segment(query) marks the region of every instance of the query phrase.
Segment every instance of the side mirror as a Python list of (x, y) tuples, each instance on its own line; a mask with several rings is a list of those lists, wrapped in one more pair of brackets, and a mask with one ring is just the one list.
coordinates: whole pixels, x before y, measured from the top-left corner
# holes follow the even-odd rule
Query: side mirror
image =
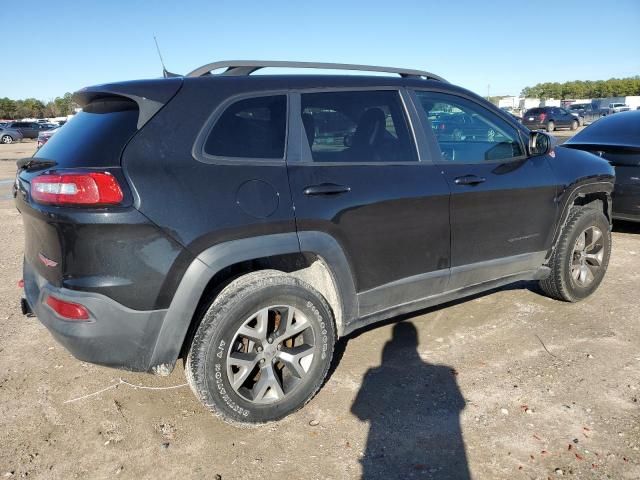
[(554, 140), (550, 136), (546, 134), (541, 132), (534, 131), (529, 134), (529, 142), (528, 147), (530, 156), (537, 156), (544, 155), (548, 153), (552, 150), (555, 145)]

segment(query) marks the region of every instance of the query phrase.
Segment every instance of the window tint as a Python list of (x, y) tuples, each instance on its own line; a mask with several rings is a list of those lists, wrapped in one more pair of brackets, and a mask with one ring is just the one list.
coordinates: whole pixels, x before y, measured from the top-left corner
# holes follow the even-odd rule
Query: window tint
[(227, 157), (277, 159), (284, 158), (286, 127), (286, 95), (281, 95), (250, 98), (238, 101), (229, 106), (217, 120), (205, 143), (204, 150), (206, 154)]
[(348, 92), (334, 92), (302, 94), (301, 116), (314, 162), (389, 162), (418, 161), (410, 136), (404, 111), (397, 91), (350, 91)]
[(448, 162), (465, 163), (481, 163), (487, 161), (507, 160), (524, 154), (516, 129), (499, 116), (477, 104), (464, 98), (446, 94), (417, 91), (417, 97), (429, 120), (431, 128), (438, 142), (444, 160)]

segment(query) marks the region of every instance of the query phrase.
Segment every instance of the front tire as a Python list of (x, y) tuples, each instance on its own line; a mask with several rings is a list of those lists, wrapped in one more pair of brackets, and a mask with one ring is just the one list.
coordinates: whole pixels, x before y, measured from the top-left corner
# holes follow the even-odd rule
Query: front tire
[(197, 397), (215, 414), (230, 423), (257, 424), (278, 420), (303, 407), (316, 393), (324, 381), (330, 366), (336, 337), (334, 319), (326, 300), (313, 287), (294, 277), (275, 271), (262, 271), (240, 277), (227, 286), (216, 298), (204, 316), (195, 334), (185, 365), (186, 376)]
[(573, 120), (570, 127), (572, 131), (575, 131), (578, 127), (579, 126), (578, 121), (574, 120)]
[(571, 212), (566, 224), (561, 233), (549, 264), (552, 272), (548, 278), (540, 282), (541, 289), (549, 296), (556, 299), (569, 302), (576, 302), (589, 296), (596, 290), (602, 281), (607, 269), (611, 252), (611, 235), (609, 222), (603, 213), (594, 207), (577, 207)]
[(13, 143), (14, 139), (9, 135), (4, 135), (0, 138), (0, 142), (3, 144), (9, 144)]
[(555, 129), (555, 125), (553, 121), (549, 121), (546, 128), (547, 132), (553, 132)]

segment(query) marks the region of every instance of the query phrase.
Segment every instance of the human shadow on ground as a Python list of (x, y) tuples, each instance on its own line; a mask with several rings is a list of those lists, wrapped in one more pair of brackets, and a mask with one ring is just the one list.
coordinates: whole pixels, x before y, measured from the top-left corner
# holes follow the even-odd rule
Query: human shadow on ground
[(361, 460), (364, 480), (419, 478), (464, 480), (470, 477), (460, 423), (460, 414), (465, 406), (465, 401), (458, 387), (455, 376), (456, 372), (449, 366), (431, 364), (422, 360), (417, 351), (418, 341), (417, 330), (411, 323), (401, 322), (394, 326), (392, 339), (384, 346), (381, 365), (370, 369), (365, 375), (360, 389), (351, 409), (352, 413), (370, 424), (366, 448)]

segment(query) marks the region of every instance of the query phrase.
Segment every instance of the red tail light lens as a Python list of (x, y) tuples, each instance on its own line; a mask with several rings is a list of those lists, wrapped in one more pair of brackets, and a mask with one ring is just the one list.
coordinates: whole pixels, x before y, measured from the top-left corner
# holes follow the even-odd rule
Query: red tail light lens
[(109, 173), (103, 172), (88, 172), (90, 173), (46, 174), (34, 178), (31, 183), (31, 196), (37, 203), (60, 205), (115, 205), (121, 203), (123, 199), (123, 193), (115, 177)]
[(539, 118), (540, 122), (544, 122), (545, 118), (546, 118), (546, 114), (545, 113), (541, 113), (539, 116)]
[(46, 304), (62, 317), (69, 320), (89, 320), (89, 314), (86, 308), (80, 304), (64, 301), (53, 296), (49, 295), (46, 300)]

